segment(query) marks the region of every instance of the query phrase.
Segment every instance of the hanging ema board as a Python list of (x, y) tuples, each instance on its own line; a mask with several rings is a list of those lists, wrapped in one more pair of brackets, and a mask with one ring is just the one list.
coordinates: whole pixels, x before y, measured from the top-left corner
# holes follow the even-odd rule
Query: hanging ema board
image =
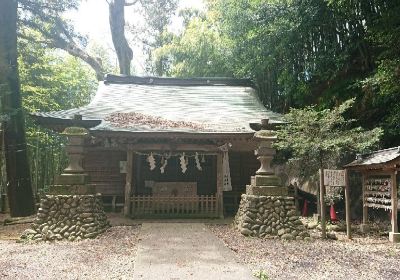
[(365, 179), (364, 184), (364, 206), (372, 208), (381, 208), (387, 210), (391, 210), (391, 194), (392, 182), (389, 176), (370, 176)]

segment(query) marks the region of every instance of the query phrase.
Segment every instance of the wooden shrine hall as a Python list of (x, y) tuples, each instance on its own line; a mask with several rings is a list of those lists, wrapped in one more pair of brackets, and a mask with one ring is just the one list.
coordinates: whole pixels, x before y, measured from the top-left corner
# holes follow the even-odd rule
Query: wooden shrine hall
[(362, 189), (363, 211), (363, 216), (361, 228), (364, 232), (368, 231), (368, 212), (374, 209), (383, 209), (391, 213), (391, 231), (389, 234), (390, 241), (395, 242), (400, 242), (400, 234), (398, 231), (398, 217), (400, 192), (399, 183), (400, 159), (400, 147), (397, 147), (388, 149), (381, 150), (370, 153), (357, 156), (356, 160), (346, 165), (345, 168), (351, 170), (362, 173)]
[(253, 85), (248, 79), (206, 78), (186, 79), (124, 76), (107, 75), (104, 81), (100, 83), (96, 95), (88, 105), (64, 111), (34, 113), (34, 117), (39, 124), (60, 132), (67, 127), (76, 126), (89, 129), (90, 137), (84, 147), (84, 158), (82, 164), (92, 183), (96, 185), (96, 191), (102, 194), (106, 203), (108, 197), (113, 208), (123, 206), (125, 214), (134, 217), (221, 217), (225, 214), (235, 213), (240, 201), (240, 197), (259, 165), (254, 152), (256, 145), (253, 134), (264, 126), (272, 126), (280, 123), (281, 116), (266, 109), (258, 99)]

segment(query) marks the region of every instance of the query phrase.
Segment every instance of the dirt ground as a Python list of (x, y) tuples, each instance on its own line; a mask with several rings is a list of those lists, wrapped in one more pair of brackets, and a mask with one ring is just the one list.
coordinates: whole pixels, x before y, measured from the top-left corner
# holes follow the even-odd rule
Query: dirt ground
[(350, 241), (345, 239), (333, 240), (327, 240), (315, 239), (311, 242), (295, 241), (290, 242), (273, 239), (264, 239), (245, 237), (236, 231), (229, 225), (209, 225), (210, 229), (243, 261), (249, 265), (253, 271), (263, 271), (268, 278), (264, 279), (346, 279), (351, 280), (360, 279), (382, 279), (389, 280), (400, 279), (400, 244), (393, 244), (389, 242), (387, 236), (383, 237), (376, 236), (372, 238), (356, 236)]
[(114, 226), (107, 230), (107, 232), (97, 239), (91, 240), (85, 240), (78, 242), (65, 242), (67, 241), (48, 243), (44, 242), (36, 243), (17, 243), (16, 241), (21, 233), (30, 225), (24, 224), (5, 226), (0, 226), (0, 279), (14, 280), (27, 279), (132, 279), (134, 268), (134, 262), (138, 239), (138, 234), (140, 230), (140, 226), (135, 224), (130, 220), (115, 216), (110, 219)]
[[(260, 279), (364, 279), (400, 279), (400, 244), (393, 244), (389, 243), (386, 236), (378, 236), (368, 237), (356, 235), (353, 240), (349, 241), (339, 235), (339, 240), (324, 240), (316, 239), (311, 242), (296, 241), (288, 242), (277, 240), (246, 237), (237, 232), (228, 224), (213, 224), (207, 223), (207, 227), (233, 251), (237, 258), (249, 266), (252, 271), (257, 272), (262, 271), (267, 278)], [(139, 240), (140, 225), (141, 221), (127, 219), (117, 214), (108, 214), (113, 227), (97, 239), (77, 242), (29, 243), (16, 243), (20, 235), (30, 224), (23, 224), (3, 226), (1, 222), (7, 217), (0, 215), (0, 279), (133, 279), (135, 261)]]

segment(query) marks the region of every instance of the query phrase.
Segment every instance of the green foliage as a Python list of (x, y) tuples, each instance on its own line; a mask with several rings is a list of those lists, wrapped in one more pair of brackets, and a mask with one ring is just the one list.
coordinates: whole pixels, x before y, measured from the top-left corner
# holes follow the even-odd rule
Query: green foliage
[(365, 130), (360, 127), (354, 127), (354, 121), (345, 118), (345, 113), (351, 108), (354, 103), (354, 99), (350, 99), (339, 106), (332, 109), (327, 109), (319, 111), (313, 106), (309, 106), (302, 109), (291, 109), (289, 113), (285, 115), (286, 125), (282, 126), (277, 132), (278, 140), (276, 144), (276, 148), (289, 152), (289, 159), (298, 166), (300, 172), (299, 176), (305, 178), (316, 174), (319, 168), (338, 168), (344, 155), (353, 154), (366, 151), (376, 145), (382, 135), (382, 131), (379, 127), (372, 130)]
[(68, 109), (81, 106), (87, 103), (97, 87), (97, 83), (94, 72), (80, 60), (62, 52), (44, 48), (40, 45), (22, 39), (18, 41), (19, 53), (19, 69), (21, 84), (21, 91), (23, 102), (23, 106), (28, 112), (45, 111)]
[(206, 20), (199, 18), (194, 18), (187, 26), (183, 34), (174, 38), (171, 43), (165, 45), (155, 51), (155, 56), (156, 64), (162, 63), (162, 70), (160, 74), (169, 76), (186, 77), (197, 77), (202, 76), (206, 77), (219, 76), (233, 76), (226, 65), (226, 58), (228, 54), (228, 49), (223, 47), (222, 40), (218, 31)]
[(170, 43), (171, 35), (167, 30), (168, 25), (171, 23), (171, 17), (176, 11), (178, 4), (178, 0), (147, 0), (145, 1), (140, 1), (140, 8), (137, 12), (143, 15), (145, 20), (144, 28), (143, 29), (136, 27), (134, 31), (142, 42), (144, 46), (143, 50), (147, 56), (146, 65), (148, 71), (158, 75), (162, 75), (162, 63), (155, 61), (153, 51), (157, 48), (162, 46), (162, 45)]
[(400, 41), (400, 2), (396, 0), (353, 1), (313, 0), (207, 0), (208, 11), (204, 14), (183, 12), (186, 27), (182, 34), (156, 51), (158, 60), (164, 63), (163, 74), (175, 76), (229, 76), (251, 78), (256, 82), (260, 98), (267, 107), (279, 112), (288, 112), (290, 108), (299, 108), (315, 104), (321, 109), (334, 107), (350, 98), (356, 98), (355, 103), (350, 113), (359, 119), (358, 124), (371, 129), (378, 126), (384, 129), (383, 142), (385, 146), (399, 145), (400, 125), (399, 127), (400, 107), (396, 101), (400, 96), (399, 81)]
[[(18, 42), (19, 54), (19, 71), (21, 83), (21, 91), (23, 110), (27, 112), (48, 111), (53, 111), (73, 108), (81, 106), (88, 103), (97, 86), (97, 81), (94, 71), (80, 60), (61, 51), (47, 48), (44, 45), (20, 38)], [(26, 124), (28, 155), (29, 164), (32, 171), (31, 173), (34, 192), (39, 194), (44, 192), (47, 186), (53, 182), (54, 177), (60, 173), (66, 165), (66, 156), (63, 146), (66, 140), (64, 136), (36, 125), (31, 118), (27, 117)], [(30, 37), (40, 38), (40, 34), (30, 30)]]
[(266, 271), (265, 270), (262, 270), (255, 272), (253, 275), (257, 278), (261, 280), (269, 280), (270, 278), (268, 276)]

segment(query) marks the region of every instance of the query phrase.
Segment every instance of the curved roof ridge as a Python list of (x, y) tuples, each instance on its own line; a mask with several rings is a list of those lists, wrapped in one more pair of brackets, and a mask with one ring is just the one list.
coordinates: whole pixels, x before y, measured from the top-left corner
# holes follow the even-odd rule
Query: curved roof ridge
[(363, 153), (361, 154), (362, 156), (375, 154), (377, 153), (389, 151), (393, 150), (397, 150), (400, 151), (400, 146), (395, 146), (397, 147), (394, 147), (383, 149), (370, 152), (366, 153)]
[(255, 84), (249, 79), (241, 79), (225, 77), (207, 77), (185, 78), (161, 77), (143, 76), (145, 77), (135, 76), (128, 76), (122, 75), (106, 74), (104, 82), (106, 84), (128, 84), (151, 85), (165, 85), (169, 86), (173, 85), (178, 86), (235, 86), (250, 87), (255, 88)]

